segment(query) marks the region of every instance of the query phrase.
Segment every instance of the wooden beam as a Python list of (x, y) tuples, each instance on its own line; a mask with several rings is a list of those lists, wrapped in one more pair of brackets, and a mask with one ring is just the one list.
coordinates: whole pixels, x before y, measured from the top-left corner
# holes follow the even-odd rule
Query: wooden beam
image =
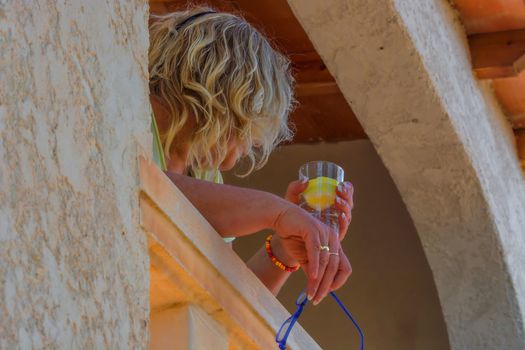
[(490, 79), (514, 76), (518, 75), (525, 67), (525, 28), (518, 30), (481, 34), (477, 34), (469, 36), (469, 43), (472, 60), (472, 66), (478, 78), (483, 79)]
[(513, 129), (518, 130), (522, 129), (525, 130), (525, 114), (520, 115), (510, 116), (510, 119)]
[(524, 54), (514, 62), (514, 65), (513, 65), (518, 74), (525, 70), (525, 54)]
[(506, 30), (515, 30), (524, 28), (525, 18), (525, 2), (522, 0), (452, 0), (452, 6), (456, 8), (460, 14), (462, 22), (468, 34), (498, 32)]
[(162, 14), (168, 12), (168, 8), (166, 4), (163, 2), (150, 2), (149, 6), (150, 10), (150, 13), (157, 14)]
[(521, 129), (523, 130), (516, 130), (515, 132), (517, 144), (519, 159), (520, 157), (520, 162), (523, 170), (525, 170), (525, 129)]
[(313, 83), (335, 83), (334, 79), (328, 70), (321, 58), (316, 51), (309, 51), (305, 52), (291, 52), (287, 53), (288, 57), (291, 59), (294, 71), (294, 75), (298, 85)]
[(301, 83), (297, 84), (295, 88), (297, 97), (316, 96), (328, 95), (340, 93), (340, 91), (335, 80), (330, 82), (317, 82)]

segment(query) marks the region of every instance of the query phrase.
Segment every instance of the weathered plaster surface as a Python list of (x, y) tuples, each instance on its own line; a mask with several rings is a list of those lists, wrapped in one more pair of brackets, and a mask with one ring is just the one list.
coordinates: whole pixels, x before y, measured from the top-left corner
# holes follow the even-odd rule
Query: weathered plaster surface
[(151, 333), (152, 340), (149, 346), (149, 350), (186, 349), (193, 349), (197, 350), (202, 349), (225, 350), (229, 349), (228, 338), (224, 328), (206, 312), (197, 306), (185, 304), (187, 305), (177, 305), (168, 309), (153, 313), (151, 319)]
[(489, 86), (477, 82), (472, 76), (464, 32), (447, 2), (436, 0), (331, 0), (323, 1), (289, 0), (289, 3), (341, 88), (391, 174), (407, 206), (420, 236), (435, 279), (453, 349), (525, 349), (525, 281), (525, 184), (519, 165), (511, 130), (493, 98)]
[(147, 97), (147, 8), (144, 0), (105, 0), (83, 1), (28, 0), (0, 2), (0, 349), (59, 348), (70, 349), (145, 348), (147, 343), (149, 267), (144, 233), (139, 229), (137, 152), (139, 144), (147, 150), (149, 143), (149, 103)]

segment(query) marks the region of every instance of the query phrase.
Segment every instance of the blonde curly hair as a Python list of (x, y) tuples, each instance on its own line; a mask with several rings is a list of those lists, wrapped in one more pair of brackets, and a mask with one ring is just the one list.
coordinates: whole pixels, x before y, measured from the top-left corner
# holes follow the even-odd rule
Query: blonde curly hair
[(264, 36), (242, 18), (233, 14), (221, 12), (213, 12), (190, 18), (200, 12), (215, 11), (208, 7), (195, 7), (184, 11), (151, 17), (149, 58), (150, 92), (165, 101), (171, 113), (169, 128), (160, 134), (165, 153), (169, 158), (170, 152), (180, 146), (177, 136), (190, 117), (194, 118), (195, 129), (188, 144), (189, 150), (187, 165), (192, 169), (212, 170), (217, 168), (227, 155), (229, 138), (236, 137), (249, 149), (247, 156), (251, 161), (249, 169), (245, 175), (263, 166), (274, 148), (280, 143), (292, 139), (292, 132), (288, 123), (288, 116), (294, 105), (293, 88), (294, 82), (291, 72), (289, 59), (277, 51)]

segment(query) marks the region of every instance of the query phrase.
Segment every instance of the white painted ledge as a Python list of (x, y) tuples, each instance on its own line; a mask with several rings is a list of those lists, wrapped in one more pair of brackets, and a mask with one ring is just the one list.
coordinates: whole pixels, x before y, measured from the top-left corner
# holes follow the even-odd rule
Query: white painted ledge
[[(141, 156), (139, 160), (141, 182), (140, 189), (141, 224), (147, 233), (151, 265), (151, 309), (152, 315), (186, 304), (198, 307), (211, 317), (225, 331), (230, 349), (277, 349), (274, 339), (276, 330), (289, 315), (287, 311), (248, 268), (232, 249), (227, 246), (219, 235), (169, 179), (155, 165)], [(320, 349), (319, 345), (297, 324), (289, 339), (289, 349)]]

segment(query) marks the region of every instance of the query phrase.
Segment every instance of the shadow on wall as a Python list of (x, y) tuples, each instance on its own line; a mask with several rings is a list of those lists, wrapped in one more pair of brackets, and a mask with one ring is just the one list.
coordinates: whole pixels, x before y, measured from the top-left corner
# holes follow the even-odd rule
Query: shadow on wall
[[(283, 195), (289, 182), (297, 178), (297, 171), (301, 164), (313, 160), (330, 160), (344, 167), (346, 180), (350, 180), (355, 185), (353, 220), (343, 246), (353, 266), (353, 274), (345, 286), (337, 293), (357, 319), (364, 331), (367, 349), (409, 350), (413, 349), (442, 350), (450, 348), (443, 316), (431, 272), (412, 221), (398, 192), (389, 174), (369, 141), (353, 141), (334, 144), (308, 145), (295, 145), (283, 147), (274, 153), (265, 167), (244, 179), (237, 178), (232, 174), (225, 174), (225, 183), (259, 189)], [(308, 305), (299, 322), (324, 349), (347, 349), (358, 348), (358, 335), (353, 326), (331, 298), (327, 298), (316, 307)], [(295, 310), (294, 301), (306, 284), (302, 272), (297, 272), (279, 294), (279, 300), (291, 311)], [(245, 261), (264, 243), (265, 234), (259, 234), (235, 240), (234, 248)]]

